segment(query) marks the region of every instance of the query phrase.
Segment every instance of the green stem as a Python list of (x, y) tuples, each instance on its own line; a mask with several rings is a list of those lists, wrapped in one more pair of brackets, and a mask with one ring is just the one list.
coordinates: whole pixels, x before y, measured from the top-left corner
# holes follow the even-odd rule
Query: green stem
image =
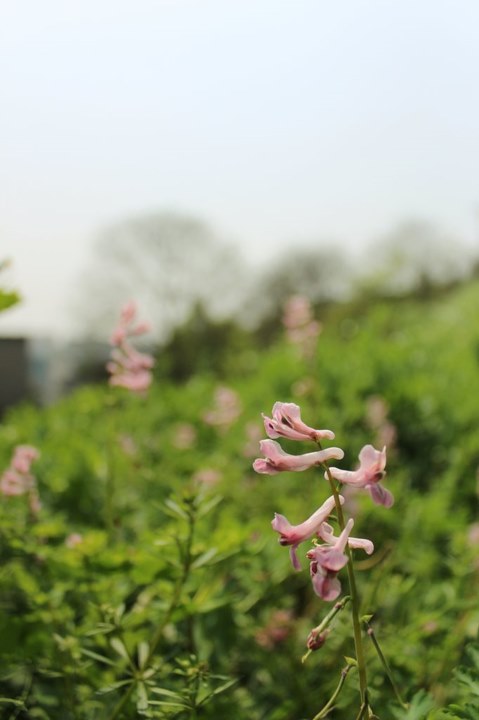
[[(361, 634), (360, 617), (360, 603), (355, 578), (352, 553), (347, 543), (345, 551), (348, 558), (347, 568), (351, 599), (352, 617), (355, 648), (358, 667), (361, 703), (361, 705), (368, 704), (367, 697), (367, 676), (365, 658)], [(327, 474), (331, 489), (334, 498), (338, 520), (341, 531), (345, 529), (345, 523), (344, 516), (337, 488), (328, 466), (325, 462), (323, 466)]]
[(115, 396), (109, 395), (106, 401), (106, 412), (109, 417), (109, 422), (107, 426), (106, 459), (105, 499), (105, 523), (110, 541), (114, 540), (115, 526), (114, 519), (115, 509), (115, 450), (115, 432), (116, 426), (115, 419), (115, 415), (117, 404), (117, 400)]
[[(320, 624), (311, 630), (310, 636), (313, 635), (317, 638), (322, 632), (327, 629), (333, 620), (337, 613), (341, 611), (347, 604), (351, 600), (351, 596), (347, 595), (335, 604), (333, 608), (326, 616)], [(304, 663), (313, 650), (309, 649), (302, 658), (302, 662)]]
[(320, 720), (325, 717), (334, 705), (341, 691), (346, 679), (348, 673), (353, 666), (349, 664), (341, 671), (340, 679), (338, 684), (333, 694), (330, 699), (322, 709), (314, 716), (313, 720)]
[(366, 620), (364, 623), (367, 629), (367, 633), (371, 640), (375, 648), (381, 662), (395, 694), (397, 699), (404, 709), (408, 710), (408, 704), (403, 701), (398, 687), (395, 681), (391, 670), (387, 660), (378, 642), (373, 629)]
[(357, 720), (364, 720), (366, 712), (367, 712), (368, 708), (368, 703), (366, 702), (364, 702), (361, 706), (359, 713), (356, 719)]

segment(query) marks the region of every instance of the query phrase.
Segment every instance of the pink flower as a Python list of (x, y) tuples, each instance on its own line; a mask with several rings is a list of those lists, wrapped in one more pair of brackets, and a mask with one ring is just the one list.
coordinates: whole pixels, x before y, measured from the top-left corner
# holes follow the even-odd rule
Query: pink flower
[(194, 426), (188, 423), (179, 423), (176, 427), (172, 443), (177, 449), (189, 449), (195, 445), (197, 438), (197, 434)]
[(28, 445), (19, 445), (15, 449), (11, 464), (12, 469), (24, 474), (29, 472), (31, 463), (39, 457), (39, 453), (37, 449)]
[[(374, 545), (372, 541), (368, 539), (356, 538), (348, 536), (347, 541), (348, 546), (353, 549), (363, 549), (370, 556), (374, 551)], [(333, 528), (325, 521), (321, 526), (318, 534), (324, 542), (332, 546), (339, 542), (340, 538), (336, 537), (333, 532)], [(347, 522), (351, 524), (351, 529), (352, 529), (354, 522), (352, 518)]]
[(260, 443), (260, 448), (265, 457), (256, 459), (253, 464), (254, 470), (259, 473), (273, 475), (285, 470), (302, 471), (322, 464), (332, 459), (342, 459), (344, 455), (343, 451), (339, 448), (334, 447), (300, 455), (293, 455), (286, 453), (276, 441), (272, 440), (262, 440)]
[(111, 342), (113, 348), (110, 361), (107, 365), (107, 369), (111, 376), (109, 381), (112, 386), (119, 386), (127, 389), (135, 393), (143, 393), (148, 389), (152, 381), (152, 375), (151, 370), (154, 364), (154, 359), (151, 355), (140, 352), (133, 347), (129, 341), (129, 337), (141, 335), (148, 331), (149, 327), (146, 323), (133, 324), (136, 316), (136, 307), (133, 302), (129, 302), (122, 308), (119, 324), (112, 335)]
[[(334, 509), (335, 504), (334, 496), (330, 496), (307, 520), (300, 524), (295, 526), (291, 525), (285, 516), (276, 513), (272, 523), (272, 528), (280, 534), (279, 543), (284, 546), (290, 545), (290, 555), (293, 566), (296, 570), (300, 570), (301, 566), (297, 557), (296, 552), (298, 545), (319, 532), (322, 525)], [(344, 498), (339, 496), (341, 504), (344, 502)]]
[(40, 455), (39, 451), (34, 447), (27, 445), (20, 445), (15, 448), (9, 467), (3, 473), (0, 479), (0, 493), (10, 497), (28, 494), (28, 498), (31, 510), (33, 514), (37, 514), (40, 508), (40, 504), (35, 478), (30, 472), (32, 462), (37, 459)]
[(76, 547), (82, 544), (83, 542), (83, 536), (79, 533), (74, 532), (68, 535), (66, 539), (65, 540), (65, 546), (71, 549)]
[(112, 334), (110, 343), (114, 346), (121, 346), (129, 337), (142, 335), (146, 333), (150, 330), (150, 325), (145, 322), (134, 324), (135, 319), (137, 314), (137, 310), (135, 302), (131, 300), (124, 305), (121, 310), (119, 323)]
[(319, 430), (311, 428), (302, 421), (300, 415), (300, 407), (293, 403), (288, 403), (276, 402), (273, 407), (272, 414), (272, 419), (263, 415), (266, 433), (271, 438), (275, 438), (282, 437), (295, 440), (309, 440), (318, 441), (323, 438), (332, 440), (335, 436), (333, 432), (329, 430)]
[(0, 481), (0, 492), (6, 496), (16, 496), (25, 494), (32, 486), (32, 480), (30, 476), (21, 473), (9, 467), (2, 475)]
[(299, 347), (305, 357), (311, 356), (314, 351), (314, 347), (317, 339), (322, 329), (322, 325), (313, 319), (311, 304), (308, 298), (298, 295), (289, 298), (285, 304), (283, 320), (288, 340)]
[(334, 536), (331, 526), (324, 522), (317, 531), (326, 544), (315, 545), (306, 555), (310, 560), (310, 570), (314, 592), (324, 600), (330, 601), (336, 599), (341, 591), (341, 584), (335, 575), (348, 563), (348, 557), (344, 552), (347, 544), (353, 548), (362, 548), (370, 555), (374, 549), (373, 543), (367, 539), (349, 538), (354, 523), (353, 519), (349, 519), (344, 529), (338, 537)]
[(394, 502), (393, 495), (381, 485), (380, 481), (385, 477), (386, 455), (386, 447), (381, 451), (376, 450), (372, 445), (365, 445), (359, 453), (360, 467), (355, 471), (349, 471), (340, 469), (333, 467), (330, 468), (331, 475), (340, 482), (360, 488), (364, 488), (368, 490), (374, 502), (383, 505), (388, 508), (392, 506)]
[(222, 428), (226, 428), (236, 421), (241, 412), (241, 401), (236, 391), (226, 386), (220, 386), (215, 390), (214, 403), (214, 407), (203, 414), (203, 420), (210, 425)]

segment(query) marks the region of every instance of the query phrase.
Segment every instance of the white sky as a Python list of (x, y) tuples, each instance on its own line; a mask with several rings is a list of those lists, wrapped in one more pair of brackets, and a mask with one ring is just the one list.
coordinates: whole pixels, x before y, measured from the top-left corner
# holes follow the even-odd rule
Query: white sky
[(0, 33), (0, 256), (15, 261), (9, 279), (24, 295), (23, 307), (0, 316), (0, 332), (75, 333), (69, 317), (69, 294), (88, 259), (94, 238), (107, 225), (143, 212), (174, 208), (204, 218), (231, 241), (240, 243), (251, 262), (264, 262), (294, 240), (335, 239), (353, 252), (407, 218), (424, 218), (473, 244), (478, 236), (479, 176), (479, 4), (476, 0), (109, 0), (16, 0), (2, 3)]

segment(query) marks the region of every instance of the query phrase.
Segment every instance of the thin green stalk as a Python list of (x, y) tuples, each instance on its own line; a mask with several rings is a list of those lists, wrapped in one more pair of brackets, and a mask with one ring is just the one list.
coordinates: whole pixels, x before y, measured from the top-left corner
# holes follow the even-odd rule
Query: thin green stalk
[(314, 716), (313, 720), (320, 720), (325, 717), (328, 713), (333, 707), (340, 693), (345, 682), (347, 676), (349, 672), (353, 665), (349, 664), (341, 671), (340, 679), (338, 684), (333, 694), (330, 699), (322, 709)]
[[(351, 596), (347, 595), (342, 598), (336, 603), (332, 609), (326, 616), (321, 623), (317, 626), (311, 631), (310, 636), (314, 634), (317, 637), (328, 628), (331, 623), (335, 617), (347, 604), (351, 600)], [(305, 654), (302, 658), (302, 662), (303, 664), (312, 652), (309, 648)]]
[[(356, 658), (358, 665), (360, 692), (361, 701), (362, 705), (367, 704), (367, 678), (366, 665), (361, 633), (360, 616), (360, 605), (354, 571), (352, 552), (347, 543), (345, 551), (348, 558), (347, 568), (351, 599), (353, 628)], [(328, 478), (335, 503), (338, 520), (341, 531), (345, 529), (345, 523), (344, 516), (337, 488), (328, 465), (323, 463)]]
[(366, 713), (368, 710), (368, 704), (366, 700), (361, 706), (359, 713), (356, 719), (357, 720), (362, 720), (366, 717)]
[(364, 623), (367, 629), (367, 633), (371, 640), (375, 648), (381, 662), (395, 694), (397, 699), (404, 709), (408, 709), (408, 704), (403, 701), (398, 687), (395, 681), (391, 670), (387, 660), (378, 642), (373, 629), (366, 620)]
[(117, 406), (117, 401), (116, 397), (109, 395), (106, 401), (106, 411), (109, 416), (109, 422), (107, 426), (106, 459), (105, 498), (105, 523), (110, 541), (114, 539), (115, 527), (115, 494), (116, 490), (115, 473), (115, 431), (116, 427), (115, 418), (115, 414)]

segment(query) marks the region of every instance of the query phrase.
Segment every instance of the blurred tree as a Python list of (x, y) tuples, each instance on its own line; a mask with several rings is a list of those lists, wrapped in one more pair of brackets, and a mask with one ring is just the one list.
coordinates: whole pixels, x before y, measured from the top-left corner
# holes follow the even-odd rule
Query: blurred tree
[(82, 284), (81, 311), (86, 334), (106, 338), (113, 327), (121, 305), (129, 299), (135, 299), (141, 307), (143, 317), (148, 318), (152, 325), (153, 337), (157, 340), (163, 340), (179, 325), (185, 321), (196, 303), (201, 303), (207, 313), (216, 318), (224, 318), (233, 312), (244, 298), (248, 272), (236, 249), (221, 242), (209, 227), (197, 219), (170, 212), (164, 212), (131, 219), (106, 230), (97, 243), (92, 263)]
[(252, 291), (243, 314), (248, 320), (251, 327), (260, 326), (260, 331), (270, 337), (283, 328), (280, 322), (286, 300), (293, 295), (302, 295), (309, 299), (316, 308), (344, 298), (350, 290), (351, 278), (351, 271), (345, 258), (338, 250), (330, 248), (299, 248), (279, 256), (274, 264), (257, 278), (256, 286)]
[(171, 337), (158, 356), (155, 372), (157, 376), (168, 377), (175, 381), (184, 381), (196, 373), (210, 373), (220, 378), (237, 373), (248, 359), (248, 351), (252, 346), (252, 339), (248, 332), (240, 327), (233, 319), (215, 321), (208, 317), (201, 305), (197, 303), (185, 323), (174, 330)]
[(398, 226), (394, 231), (375, 242), (368, 251), (368, 259), (365, 265), (369, 270), (360, 284), (362, 290), (385, 295), (398, 295), (412, 293), (427, 296), (440, 286), (444, 286), (458, 282), (471, 272), (473, 265), (472, 253), (468, 252), (460, 241), (447, 235), (433, 225), (419, 221), (409, 221)]

